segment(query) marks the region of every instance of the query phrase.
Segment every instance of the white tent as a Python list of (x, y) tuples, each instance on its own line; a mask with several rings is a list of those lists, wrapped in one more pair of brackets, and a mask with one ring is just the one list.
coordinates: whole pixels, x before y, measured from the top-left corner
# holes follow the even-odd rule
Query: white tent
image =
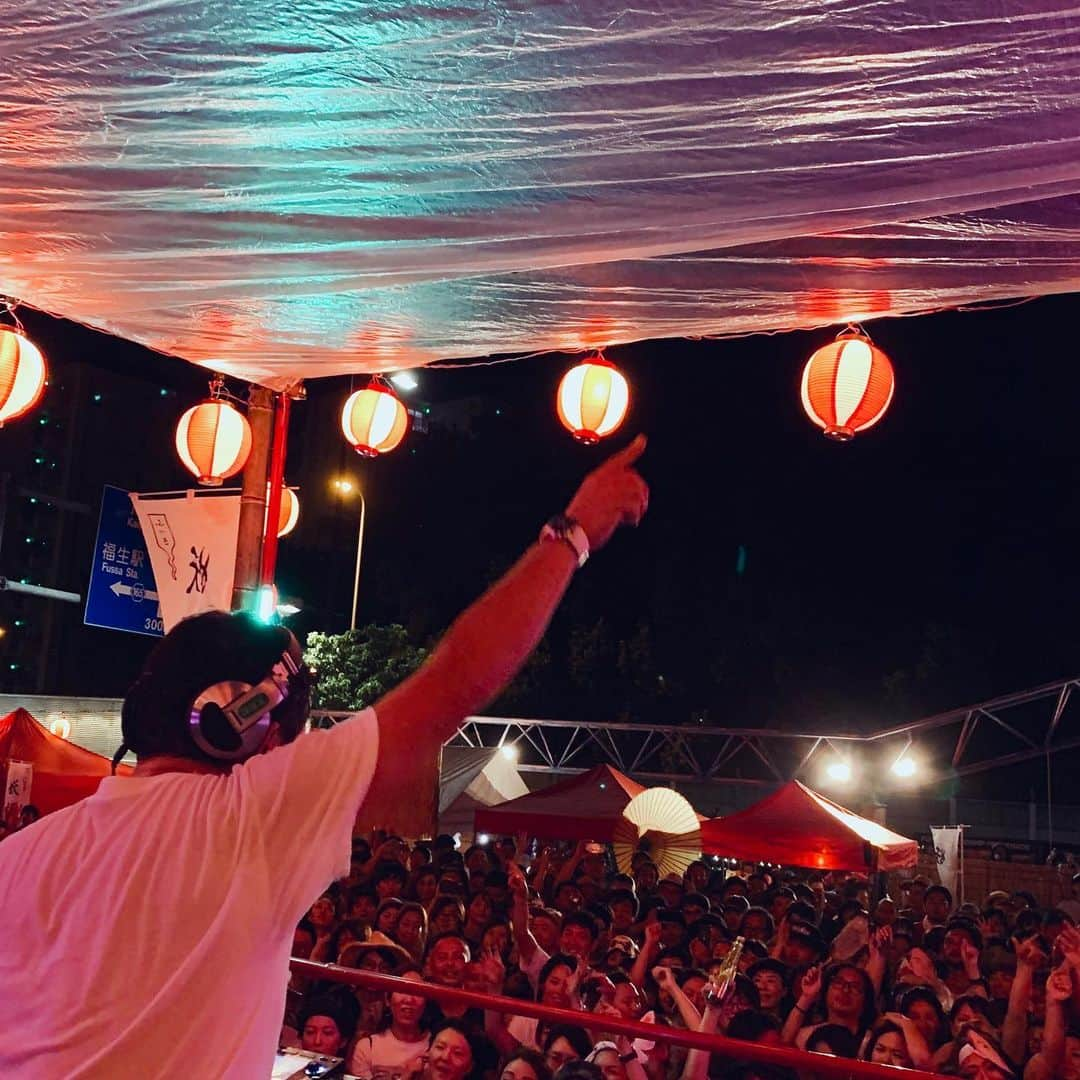
[(472, 836), (474, 813), (478, 807), (495, 805), (528, 793), (528, 789), (514, 763), (508, 759), (496, 748), (444, 747), (440, 779), (439, 816), (439, 832)]

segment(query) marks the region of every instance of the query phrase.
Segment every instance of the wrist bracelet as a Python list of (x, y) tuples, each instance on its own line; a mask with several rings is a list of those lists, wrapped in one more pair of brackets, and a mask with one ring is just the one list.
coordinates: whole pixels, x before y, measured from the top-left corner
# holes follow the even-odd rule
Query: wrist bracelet
[(793, 1009), (803, 1014), (804, 1016), (808, 1014), (808, 1010), (800, 1005), (797, 1001), (793, 1006)]

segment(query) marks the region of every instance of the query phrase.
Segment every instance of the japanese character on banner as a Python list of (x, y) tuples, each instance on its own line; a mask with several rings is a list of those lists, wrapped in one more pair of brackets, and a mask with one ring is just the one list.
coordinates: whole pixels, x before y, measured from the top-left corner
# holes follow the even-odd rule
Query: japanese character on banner
[(4, 819), (10, 828), (17, 827), (21, 810), (29, 803), (33, 771), (31, 763), (13, 760), (8, 760), (6, 773), (3, 811)]

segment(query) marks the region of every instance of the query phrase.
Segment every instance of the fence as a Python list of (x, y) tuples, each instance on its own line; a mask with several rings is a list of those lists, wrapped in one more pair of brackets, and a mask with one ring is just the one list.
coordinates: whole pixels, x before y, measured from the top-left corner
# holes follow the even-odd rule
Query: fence
[(863, 1080), (940, 1080), (939, 1074), (807, 1052), (784, 1046), (771, 1046), (664, 1026), (548, 1006), (535, 1002), (434, 985), (335, 965), (292, 959), (289, 964), (292, 971), (312, 979), (338, 982), (369, 989), (404, 993), (452, 1004), (535, 1018), (554, 1024), (568, 1024), (579, 1027), (592, 1027), (611, 1033), (708, 1051), (741, 1063), (752, 1063), (777, 1068), (801, 1070), (802, 1074), (837, 1080), (852, 1078)]

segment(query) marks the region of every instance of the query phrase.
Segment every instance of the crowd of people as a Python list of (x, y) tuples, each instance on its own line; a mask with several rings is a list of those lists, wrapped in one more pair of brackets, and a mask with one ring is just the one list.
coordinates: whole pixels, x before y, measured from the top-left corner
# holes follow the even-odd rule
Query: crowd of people
[[(350, 875), (317, 899), (295, 932), (293, 956), (580, 1011), (581, 1021), (570, 1025), (425, 999), (423, 995), (315, 982), (293, 975), (284, 1021), (283, 1044), (347, 1059), (347, 1072), (365, 1080), (704, 1080), (705, 1076), (781, 1080), (784, 1070), (605, 1030), (605, 1019), (614, 1017), (981, 1080), (1080, 1080), (1080, 874), (1070, 899), (1043, 911), (1030, 893), (993, 892), (980, 904), (957, 904), (947, 888), (918, 876), (900, 881), (895, 896), (875, 896), (874, 883), (864, 877), (696, 861), (681, 874), (662, 875), (645, 852), (635, 855), (630, 873), (617, 873), (609, 851), (596, 843), (545, 847), (504, 839), (458, 851), (451, 837), (439, 836), (433, 843), (355, 839)], [(737, 975), (724, 967), (733, 947), (738, 952)]]

